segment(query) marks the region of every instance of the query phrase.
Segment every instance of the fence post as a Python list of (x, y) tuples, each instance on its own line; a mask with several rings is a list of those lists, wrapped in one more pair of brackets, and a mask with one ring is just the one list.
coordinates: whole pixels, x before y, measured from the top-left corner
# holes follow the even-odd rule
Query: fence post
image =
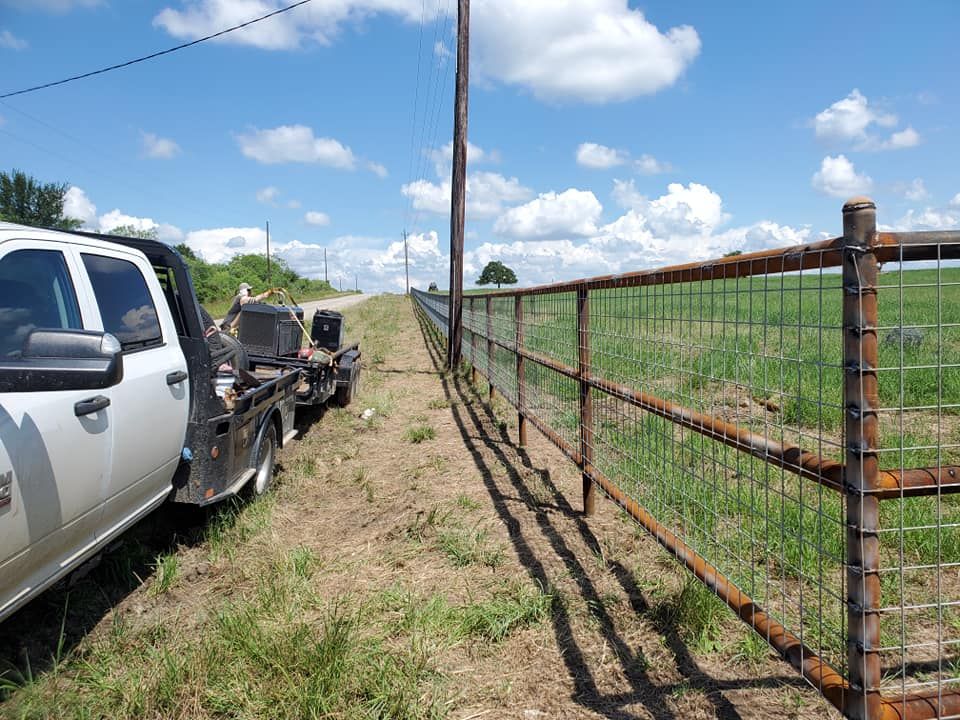
[(578, 369), (579, 377), (580, 441), (584, 515), (590, 516), (595, 513), (596, 491), (589, 472), (592, 468), (593, 446), (592, 394), (588, 379), (591, 367), (589, 301), (588, 288), (581, 283), (577, 288)]
[(471, 323), (470, 329), (471, 337), (471, 385), (475, 385), (477, 381), (478, 377), (476, 362), (477, 333), (475, 307), (475, 298), (471, 297), (469, 300), (469, 315)]
[(845, 431), (846, 557), (849, 692), (846, 699), (846, 715), (857, 720), (872, 720), (880, 717), (880, 619), (881, 591), (879, 573), (879, 499), (869, 492), (878, 486), (878, 342), (877, 338), (878, 308), (877, 298), (878, 266), (873, 247), (876, 236), (876, 206), (870, 199), (859, 197), (847, 201), (843, 208), (843, 346)]
[(487, 367), (488, 389), (488, 400), (492, 402), (494, 395), (493, 372), (493, 355), (494, 351), (493, 332), (492, 298), (488, 295), (485, 300), (486, 314), (487, 340)]
[(523, 345), (524, 332), (523, 327), (523, 296), (518, 294), (515, 298), (515, 323), (516, 329), (515, 338), (517, 386), (518, 434), (519, 447), (527, 447), (527, 431), (525, 415), (526, 404), (525, 389), (525, 368), (524, 359), (521, 353)]

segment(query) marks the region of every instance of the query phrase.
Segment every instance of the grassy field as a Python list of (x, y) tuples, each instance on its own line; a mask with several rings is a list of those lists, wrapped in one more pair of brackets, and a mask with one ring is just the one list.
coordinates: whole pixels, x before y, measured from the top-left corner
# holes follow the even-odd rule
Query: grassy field
[[(841, 278), (838, 273), (810, 273), (590, 292), (591, 361), (594, 374), (749, 429), (764, 438), (806, 449), (829, 459), (842, 460), (843, 398)], [(594, 464), (791, 629), (837, 668), (845, 667), (844, 506), (839, 494), (594, 390)], [(960, 461), (960, 268), (882, 272), (879, 296), (880, 455), (882, 468), (936, 467)], [(953, 496), (884, 501), (881, 509), (883, 589), (882, 641), (892, 649), (885, 657), (888, 682), (895, 687), (902, 678), (901, 666), (936, 657), (935, 635), (949, 642), (960, 639), (960, 619), (950, 604), (960, 600), (960, 583), (936, 567), (960, 562), (960, 502)], [(575, 292), (524, 297), (524, 347), (575, 368), (578, 358)], [(526, 406), (576, 448), (579, 442), (579, 388), (577, 382), (528, 361), (525, 373)], [(487, 358), (485, 300), (465, 299), (465, 327), (479, 332), (475, 348), (467, 331), (463, 350), (483, 371), (490, 367), (497, 388), (513, 403), (518, 395), (515, 356), (499, 348)], [(513, 298), (494, 298), (492, 327), (495, 338), (512, 344), (516, 335)], [(960, 678), (951, 650), (947, 658), (941, 671), (924, 666), (911, 679)], [(895, 649), (902, 643), (920, 646), (905, 654)]]

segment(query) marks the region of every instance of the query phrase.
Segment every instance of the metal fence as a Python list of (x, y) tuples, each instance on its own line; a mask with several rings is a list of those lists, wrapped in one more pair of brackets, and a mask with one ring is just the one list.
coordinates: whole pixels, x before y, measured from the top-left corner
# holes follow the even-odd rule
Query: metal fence
[[(529, 421), (583, 470), (585, 511), (591, 514), (597, 485), (762, 636), (842, 713), (851, 718), (960, 718), (960, 496), (960, 376), (960, 263), (960, 232), (878, 233), (874, 204), (857, 198), (843, 206), (843, 236), (811, 244), (641, 272), (464, 297), (462, 354), (518, 411), (520, 443), (524, 445)], [(414, 290), (417, 307), (446, 335), (448, 297)]]

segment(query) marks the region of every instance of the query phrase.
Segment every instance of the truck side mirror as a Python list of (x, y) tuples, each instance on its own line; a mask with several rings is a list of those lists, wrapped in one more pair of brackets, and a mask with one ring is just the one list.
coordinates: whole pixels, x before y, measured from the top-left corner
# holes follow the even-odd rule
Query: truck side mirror
[(56, 329), (34, 329), (27, 337), (18, 357), (0, 358), (0, 393), (19, 392), (48, 392), (60, 390), (94, 390), (107, 388), (119, 383), (123, 376), (123, 360), (121, 344), (112, 334), (102, 332)]

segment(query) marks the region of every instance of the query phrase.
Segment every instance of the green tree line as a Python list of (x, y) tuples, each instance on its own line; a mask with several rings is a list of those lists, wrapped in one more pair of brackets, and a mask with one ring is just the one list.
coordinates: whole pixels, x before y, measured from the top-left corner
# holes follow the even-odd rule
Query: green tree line
[(208, 263), (198, 256), (184, 243), (174, 246), (188, 264), (198, 298), (201, 303), (208, 303), (227, 299), (235, 295), (241, 282), (250, 283), (255, 294), (274, 287), (283, 287), (298, 300), (313, 299), (332, 293), (333, 289), (328, 282), (306, 278), (295, 272), (280, 258), (271, 258), (269, 277), (267, 270), (267, 260), (265, 255), (249, 254), (235, 256), (226, 263)]

